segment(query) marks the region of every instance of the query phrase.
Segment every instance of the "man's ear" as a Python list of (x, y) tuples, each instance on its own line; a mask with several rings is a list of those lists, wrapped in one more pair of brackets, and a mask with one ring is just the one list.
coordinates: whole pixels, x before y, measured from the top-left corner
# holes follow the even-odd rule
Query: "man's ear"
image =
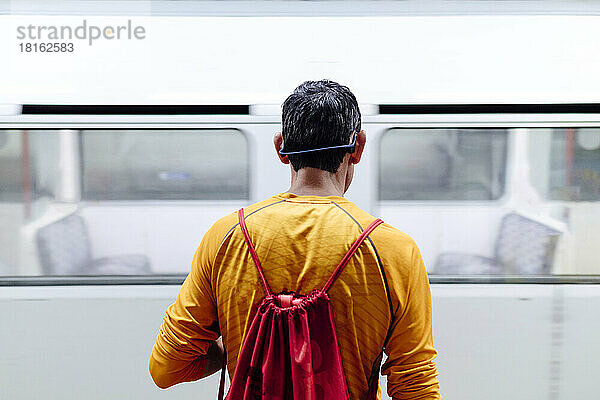
[(356, 164), (360, 162), (364, 149), (366, 142), (366, 135), (365, 133), (362, 129), (357, 135), (355, 149), (353, 153), (351, 153), (350, 157), (350, 161), (352, 164)]
[(274, 136), (273, 140), (276, 153), (282, 163), (287, 164), (291, 163), (290, 162), (287, 156), (283, 156), (278, 153), (282, 149), (283, 145), (283, 137), (281, 132), (277, 132)]

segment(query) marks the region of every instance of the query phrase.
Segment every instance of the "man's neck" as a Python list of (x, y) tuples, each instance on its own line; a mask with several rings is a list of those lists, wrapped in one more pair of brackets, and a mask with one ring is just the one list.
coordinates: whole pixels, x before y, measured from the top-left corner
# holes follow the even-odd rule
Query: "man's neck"
[(336, 173), (332, 173), (314, 168), (303, 168), (296, 172), (292, 170), (291, 185), (288, 192), (298, 195), (329, 196), (344, 196), (345, 186), (345, 174), (341, 165)]

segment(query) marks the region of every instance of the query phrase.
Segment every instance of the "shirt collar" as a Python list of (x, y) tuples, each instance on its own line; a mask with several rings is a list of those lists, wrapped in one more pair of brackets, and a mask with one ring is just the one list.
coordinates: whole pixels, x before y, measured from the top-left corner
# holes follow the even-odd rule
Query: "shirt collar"
[(286, 201), (298, 203), (345, 203), (349, 201), (345, 198), (340, 196), (327, 196), (305, 195), (298, 195), (288, 192), (284, 192), (286, 193), (281, 193), (275, 196), (283, 199)]

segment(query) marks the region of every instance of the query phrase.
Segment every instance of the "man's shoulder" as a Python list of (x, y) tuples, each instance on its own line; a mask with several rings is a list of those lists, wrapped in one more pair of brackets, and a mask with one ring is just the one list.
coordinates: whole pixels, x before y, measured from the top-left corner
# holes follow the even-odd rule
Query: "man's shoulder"
[[(222, 240), (238, 225), (238, 210), (235, 210), (217, 220), (211, 227), (207, 233), (218, 238), (218, 239)], [(271, 205), (273, 205), (285, 201), (274, 196), (273, 195), (272, 197), (245, 207), (243, 207), (245, 216), (245, 218), (256, 212)]]
[[(399, 273), (403, 275), (408, 274), (414, 267), (414, 262), (416, 253), (420, 253), (417, 244), (409, 234), (387, 223), (383, 217), (384, 223), (378, 226), (369, 236), (386, 273), (391, 271), (395, 274)], [(354, 219), (364, 228), (377, 218), (362, 210), (350, 202), (348, 209)]]
[(384, 240), (387, 247), (388, 246), (397, 249), (408, 249), (412, 250), (416, 245), (416, 244), (412, 237), (408, 234), (393, 226), (385, 222), (381, 225), (377, 232), (378, 236)]
[[(410, 235), (395, 227), (388, 223), (382, 217), (384, 223), (377, 227), (370, 236), (377, 237), (377, 241), (382, 243), (383, 246), (396, 249), (403, 248), (411, 248), (416, 245), (414, 241)], [(377, 218), (363, 210), (354, 204), (349, 202), (348, 211), (352, 218), (364, 228), (374, 220)]]

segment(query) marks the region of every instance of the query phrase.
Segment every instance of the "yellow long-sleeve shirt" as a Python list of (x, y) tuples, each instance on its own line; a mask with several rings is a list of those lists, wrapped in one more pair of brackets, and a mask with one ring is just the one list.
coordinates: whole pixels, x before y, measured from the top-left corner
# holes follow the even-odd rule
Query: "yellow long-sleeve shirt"
[[(432, 343), (431, 302), (429, 283), (418, 247), (409, 236), (387, 224), (381, 224), (366, 240), (329, 291), (342, 361), (351, 399), (363, 399), (368, 389), (368, 383), (375, 363), (389, 334), (385, 352), (388, 357), (381, 373), (388, 375), (388, 394), (395, 399), (440, 399), (437, 371), (433, 358), (437, 355)], [(233, 213), (217, 221), (205, 235), (193, 258), (191, 271), (182, 286), (176, 301), (168, 308), (150, 359), (150, 372), (156, 383), (162, 387), (199, 379), (204, 373), (209, 342), (223, 336), (229, 373), (233, 376), (239, 352), (257, 306), (264, 297), (265, 293), (237, 222), (237, 214)], [(343, 197), (299, 196), (284, 192), (245, 209), (246, 223), (268, 282), (275, 294), (287, 289), (304, 295), (322, 287), (352, 243), (374, 218)]]

